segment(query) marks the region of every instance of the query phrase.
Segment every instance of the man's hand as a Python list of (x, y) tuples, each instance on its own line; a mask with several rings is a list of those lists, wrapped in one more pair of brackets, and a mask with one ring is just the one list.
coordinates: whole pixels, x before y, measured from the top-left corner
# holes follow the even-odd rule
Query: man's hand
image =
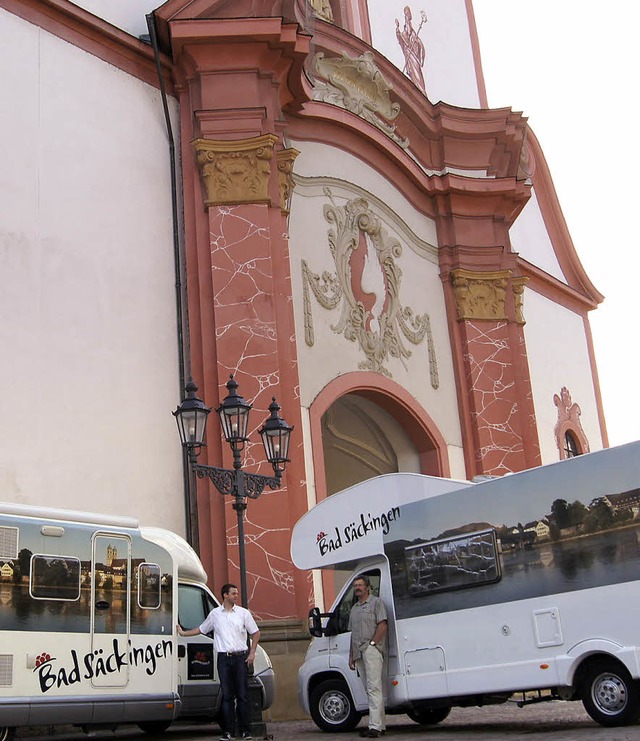
[(255, 658), (255, 650), (251, 650), (253, 651), (250, 651), (247, 657), (246, 662), (248, 666), (252, 666), (254, 662)]
[(351, 670), (355, 670), (355, 662), (354, 660), (350, 655), (349, 660), (349, 667)]
[(180, 636), (184, 636), (185, 634), (185, 632), (182, 627), (178, 624), (177, 625), (177, 631)]

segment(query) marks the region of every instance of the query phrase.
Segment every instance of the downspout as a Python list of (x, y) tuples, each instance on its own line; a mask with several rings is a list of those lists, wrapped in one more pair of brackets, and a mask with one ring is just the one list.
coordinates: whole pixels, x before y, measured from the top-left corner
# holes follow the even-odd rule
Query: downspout
[[(149, 34), (149, 38), (154, 54), (168, 138), (171, 176), (171, 192), (176, 304), (180, 398), (182, 402), (185, 397), (185, 347), (183, 323), (183, 297), (180, 242), (175, 145), (161, 64), (156, 32), (154, 13), (145, 15)], [(197, 553), (199, 552), (199, 540), (197, 511), (194, 491), (192, 497), (192, 476), (187, 451), (183, 447), (183, 484), (186, 522), (185, 527), (187, 540)]]

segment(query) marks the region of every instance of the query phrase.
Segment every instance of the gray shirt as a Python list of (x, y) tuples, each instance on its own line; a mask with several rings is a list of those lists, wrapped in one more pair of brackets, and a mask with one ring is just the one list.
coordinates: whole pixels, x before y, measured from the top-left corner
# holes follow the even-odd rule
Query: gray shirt
[[(351, 609), (348, 628), (351, 632), (351, 651), (354, 661), (362, 658), (362, 651), (373, 637), (378, 623), (387, 620), (387, 613), (385, 605), (379, 597), (370, 594), (364, 602), (356, 602)], [(384, 654), (386, 653), (386, 633), (377, 648)]]

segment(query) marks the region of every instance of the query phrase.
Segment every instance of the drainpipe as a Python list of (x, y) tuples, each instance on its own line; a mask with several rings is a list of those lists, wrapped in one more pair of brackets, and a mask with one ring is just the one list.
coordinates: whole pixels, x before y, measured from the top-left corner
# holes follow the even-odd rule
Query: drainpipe
[[(160, 54), (157, 41), (154, 14), (150, 13), (145, 16), (149, 33), (149, 40), (153, 49), (168, 138), (171, 176), (171, 192), (176, 304), (178, 353), (180, 394), (181, 402), (185, 397), (185, 341), (183, 325), (183, 296), (179, 224), (175, 146), (164, 81), (160, 61)], [(192, 512), (192, 504), (197, 507), (194, 489), (192, 496), (193, 479), (191, 475), (187, 452), (183, 447), (183, 483), (186, 520), (185, 525), (187, 540), (197, 553), (199, 552), (199, 541), (197, 509)]]

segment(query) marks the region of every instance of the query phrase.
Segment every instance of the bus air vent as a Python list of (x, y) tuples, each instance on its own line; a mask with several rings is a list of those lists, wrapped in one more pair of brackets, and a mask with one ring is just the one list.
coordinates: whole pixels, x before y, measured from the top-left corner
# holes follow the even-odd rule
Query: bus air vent
[(0, 559), (6, 560), (11, 559), (17, 559), (18, 555), (18, 535), (19, 531), (18, 527), (0, 526)]
[(12, 686), (13, 682), (13, 655), (0, 654), (0, 686)]

